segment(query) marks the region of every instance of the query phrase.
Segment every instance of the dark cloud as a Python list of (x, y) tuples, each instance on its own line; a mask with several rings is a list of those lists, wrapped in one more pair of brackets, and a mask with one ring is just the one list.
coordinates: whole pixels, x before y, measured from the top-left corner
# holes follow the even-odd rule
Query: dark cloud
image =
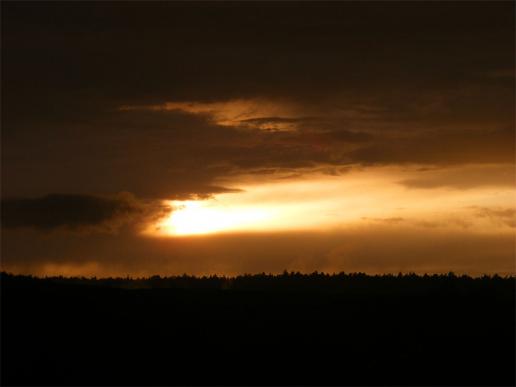
[[(334, 145), (361, 143), (370, 135), (344, 131), (327, 133), (318, 131), (289, 133), (268, 133), (252, 131), (243, 131), (238, 127), (221, 126), (214, 123), (204, 114), (192, 114), (176, 111), (151, 112), (143, 111), (129, 111), (97, 115), (95, 122), (81, 122), (72, 127), (61, 125), (27, 136), (22, 132), (5, 137), (3, 159), (4, 195), (40, 195), (54, 191), (70, 191), (88, 194), (93, 187), (98, 192), (116, 192), (120, 190), (133, 192), (139, 196), (176, 199), (185, 198), (197, 195), (205, 196), (223, 192), (235, 192), (235, 187), (222, 187), (215, 179), (232, 174), (267, 168), (301, 168), (314, 166), (318, 164), (337, 164), (341, 161), (333, 153)], [(26, 149), (33, 149), (29, 158)], [(48, 132), (56, 133), (53, 137), (48, 137)], [(99, 127), (105, 128), (100, 134)]]
[[(75, 192), (88, 195), (91, 191), (100, 192), (111, 192), (128, 191), (140, 196), (159, 198), (180, 198), (224, 192), (228, 190), (214, 182), (214, 177), (225, 174), (232, 165), (224, 165), (224, 159), (211, 152), (210, 148), (219, 145), (242, 147), (254, 140), (231, 129), (209, 123), (205, 117), (177, 112), (113, 112), (109, 114), (97, 114), (92, 122), (83, 120), (71, 126), (61, 124), (45, 127), (29, 136), (22, 131), (4, 137), (2, 154), (3, 196), (38, 196), (53, 192)], [(28, 149), (33, 149), (29, 156)]]
[[(383, 3), (337, 2), (321, 4), (265, 3), (218, 4), (200, 3), (123, 4), (119, 2), (74, 4), (29, 2), (3, 2), (2, 7), (2, 156), (3, 194), (10, 196), (34, 196), (57, 192), (81, 193), (130, 191), (140, 196), (177, 198), (216, 193), (232, 188), (222, 187), (216, 180), (231, 174), (269, 168), (303, 168), (320, 164), (332, 165), (421, 163), (427, 164), (512, 162), (514, 151), (514, 84), (510, 77), (489, 76), (485, 74), (505, 74), (514, 67), (514, 4), (508, 3)], [(218, 102), (238, 99), (259, 99), (274, 104), (290, 103), (297, 107), (291, 116), (264, 114), (236, 121), (234, 128), (215, 124), (207, 112), (197, 114), (143, 109), (172, 102)], [(270, 134), (239, 130), (248, 126), (270, 127)], [(274, 132), (283, 125), (299, 128), (297, 133)], [(119, 111), (123, 106), (140, 106), (133, 111)]]
[[(199, 195), (205, 197), (211, 194), (234, 191), (235, 187), (225, 187), (216, 180), (223, 177), (267, 169), (291, 170), (326, 166), (339, 168), (356, 165), (391, 165), (402, 164), (455, 165), (467, 163), (512, 163), (514, 156), (514, 132), (510, 129), (487, 131), (436, 131), (431, 133), (385, 134), (379, 130), (375, 133), (358, 132), (344, 129), (329, 131), (325, 128), (318, 130), (317, 126), (293, 132), (270, 132), (242, 130), (238, 127), (216, 125), (205, 115), (174, 111), (162, 112), (129, 111), (97, 115), (93, 122), (82, 121), (73, 126), (63, 125), (45, 127), (29, 136), (22, 131), (4, 136), (2, 158), (3, 196), (31, 196), (44, 195), (50, 192), (75, 192), (79, 193), (128, 191), (145, 197), (179, 199)], [(483, 177), (478, 173), (478, 181), (489, 180), (510, 181), (509, 177), (498, 173)], [(449, 178), (447, 184), (464, 186), (466, 178), (458, 176), (455, 184)], [(415, 187), (420, 179), (403, 183)], [(423, 181), (422, 185), (433, 184), (431, 179)], [(475, 175), (470, 174), (472, 183)], [(433, 185), (444, 184), (435, 181)]]
[(114, 231), (121, 226), (137, 218), (152, 218), (166, 213), (166, 209), (155, 203), (144, 203), (139, 201), (132, 195), (128, 193), (121, 193), (115, 196), (109, 197), (102, 196), (54, 194), (36, 198), (7, 198), (2, 200), (1, 205), (2, 214), (1, 223), (3, 228), (31, 228), (46, 231), (57, 229), (61, 229), (73, 231)]
[(491, 71), (487, 73), (487, 76), (495, 78), (500, 78), (504, 79), (505, 78), (514, 79), (516, 76), (516, 69), (514, 68), (507, 68), (505, 69), (499, 69)]
[(395, 137), (386, 137), (368, 146), (362, 147), (348, 154), (350, 161), (367, 164), (423, 164), (442, 165), (473, 164), (514, 163), (516, 140), (514, 128), (510, 127), (498, 129), (478, 131), (472, 130), (457, 130), (425, 132), (414, 135)]
[(411, 80), (426, 85), (448, 83), (468, 76), (466, 69), (489, 69), (512, 68), (513, 18), (514, 5), (510, 3), (482, 4), (397, 3), (371, 4), (357, 2), (313, 4), (229, 3), (223, 5), (200, 3), (124, 4), (115, 2), (74, 5), (11, 2), (3, 6), (4, 24), (8, 71), (13, 75), (11, 86), (29, 87), (38, 74), (47, 74), (38, 81), (44, 90), (75, 90), (75, 95), (103, 95), (112, 100), (147, 100), (142, 103), (167, 100), (206, 100), (236, 98), (251, 94), (312, 96), (315, 100), (331, 89), (363, 90), (369, 92), (374, 86), (399, 85), (401, 80)]

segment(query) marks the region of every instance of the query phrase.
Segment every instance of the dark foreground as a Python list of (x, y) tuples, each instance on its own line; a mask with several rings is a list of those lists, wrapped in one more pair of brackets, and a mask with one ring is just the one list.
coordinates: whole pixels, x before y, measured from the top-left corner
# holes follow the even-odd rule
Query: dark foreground
[(1, 385), (280, 385), (515, 385), (515, 279), (489, 278), (474, 279), (452, 276), (418, 277), (414, 276), (394, 277), (297, 275), (241, 277), (235, 280), (178, 278), (170, 279), (92, 281), (57, 279), (41, 280), (2, 274)]

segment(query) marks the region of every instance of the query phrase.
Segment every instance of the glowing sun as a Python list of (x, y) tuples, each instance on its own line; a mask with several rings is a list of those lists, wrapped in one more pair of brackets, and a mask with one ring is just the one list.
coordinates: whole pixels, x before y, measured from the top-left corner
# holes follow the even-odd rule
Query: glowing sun
[(250, 225), (256, 225), (270, 216), (266, 210), (257, 208), (245, 208), (224, 206), (209, 200), (205, 201), (173, 201), (169, 203), (172, 208), (171, 215), (158, 225), (158, 228), (168, 235), (196, 235), (213, 233), (225, 231), (233, 231), (248, 227)]
[(293, 180), (281, 180), (242, 184), (240, 192), (220, 193), (204, 200), (163, 201), (170, 209), (170, 213), (155, 223), (149, 223), (143, 231), (147, 236), (164, 237), (174, 237), (220, 233), (237, 233), (306, 230), (326, 231), (352, 227), (371, 226), (388, 223), (397, 218), (396, 226), (417, 225), (432, 221), (452, 227), (462, 227), (459, 223), (447, 220), (449, 215), (454, 210), (454, 216), (466, 219), (470, 224), (470, 228), (485, 232), (499, 229), (487, 224), (488, 218), (471, 215), (471, 206), (486, 206), (503, 203), (507, 207), (513, 206), (514, 190), (499, 190), (493, 192), (486, 188), (465, 191), (444, 189), (434, 189), (431, 196), (424, 190), (408, 189), (398, 182), (411, 177), (410, 171), (382, 168), (365, 172), (350, 172), (345, 176), (309, 176)]

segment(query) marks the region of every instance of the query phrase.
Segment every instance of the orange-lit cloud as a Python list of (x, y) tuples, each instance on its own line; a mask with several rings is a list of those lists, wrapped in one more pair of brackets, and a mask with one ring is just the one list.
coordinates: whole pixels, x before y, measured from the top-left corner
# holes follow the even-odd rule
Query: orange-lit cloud
[(242, 128), (251, 128), (272, 131), (288, 131), (296, 129), (295, 122), (296, 124), (297, 115), (300, 111), (299, 107), (285, 101), (274, 101), (263, 99), (238, 99), (218, 102), (167, 102), (159, 105), (127, 106), (122, 106), (118, 109), (124, 111), (132, 111), (145, 110), (158, 112), (162, 111), (180, 111), (193, 114), (200, 114), (209, 116), (217, 125), (226, 126), (238, 126)]
[[(384, 221), (390, 223), (394, 220), (418, 227), (469, 228), (475, 231), (488, 233), (507, 232), (506, 225), (493, 222), (491, 217), (481, 216), (471, 210), (472, 206), (514, 208), (515, 188), (507, 185), (491, 186), (480, 185), (468, 190), (451, 190), (446, 186), (450, 183), (446, 174), (442, 187), (414, 190), (397, 181), (402, 177), (418, 175), (417, 168), (408, 169), (394, 168), (371, 168), (361, 171), (351, 171), (344, 175), (333, 176), (314, 173), (291, 179), (256, 181), (238, 186), (242, 191), (235, 193), (222, 193), (201, 201), (179, 201), (167, 202), (172, 211), (170, 216), (160, 221), (147, 230), (147, 234), (159, 236), (179, 236), (215, 233), (326, 230), (344, 229), (366, 222)], [(438, 170), (433, 173), (427, 172), (429, 178), (439, 179), (443, 172)]]

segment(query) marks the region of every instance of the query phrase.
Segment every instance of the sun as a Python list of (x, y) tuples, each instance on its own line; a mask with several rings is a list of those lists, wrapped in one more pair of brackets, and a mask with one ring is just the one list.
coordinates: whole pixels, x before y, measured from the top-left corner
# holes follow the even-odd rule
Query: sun
[(247, 228), (251, 224), (256, 225), (268, 218), (268, 214), (266, 210), (257, 208), (247, 208), (228, 206), (224, 206), (211, 200), (201, 201), (174, 201), (168, 202), (172, 209), (170, 216), (160, 223), (158, 227), (161, 231), (167, 235), (174, 235), (179, 236), (208, 234), (229, 231), (237, 231), (243, 228)]

